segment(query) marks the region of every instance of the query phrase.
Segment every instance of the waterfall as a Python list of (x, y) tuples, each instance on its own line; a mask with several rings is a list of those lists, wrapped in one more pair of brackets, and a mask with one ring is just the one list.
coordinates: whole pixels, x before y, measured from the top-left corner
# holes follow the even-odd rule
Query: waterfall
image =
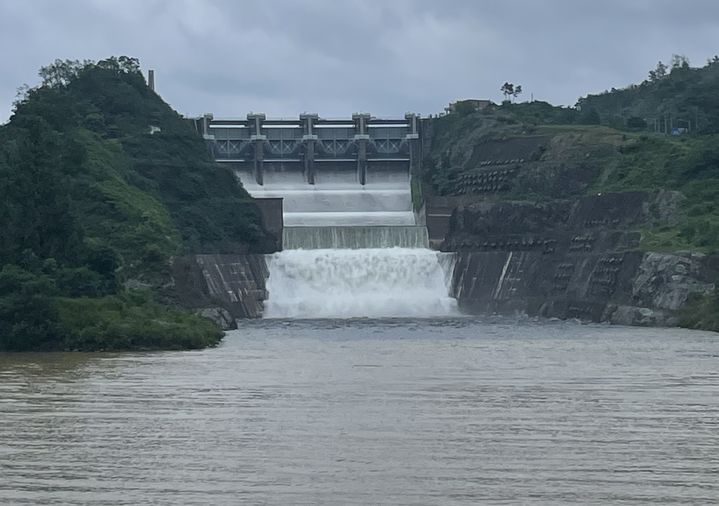
[(425, 248), (429, 245), (427, 230), (424, 226), (342, 226), (321, 227), (285, 227), (283, 231), (283, 245), (285, 249), (349, 249), (398, 247), (403, 248)]
[(337, 318), (360, 317), (423, 317), (444, 316), (456, 313), (456, 300), (449, 296), (448, 271), (452, 266), (446, 255), (426, 249), (391, 248), (287, 250), (269, 256), (268, 265), (270, 274), (266, 286), (269, 296), (265, 304), (265, 318)]

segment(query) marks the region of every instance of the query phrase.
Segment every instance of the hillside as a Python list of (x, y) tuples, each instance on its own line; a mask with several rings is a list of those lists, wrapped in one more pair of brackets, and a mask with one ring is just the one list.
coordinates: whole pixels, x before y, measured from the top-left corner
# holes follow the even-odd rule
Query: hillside
[[(646, 219), (638, 220), (624, 232), (640, 235), (639, 249), (645, 251), (672, 252), (688, 250), (709, 254), (719, 252), (719, 132), (715, 123), (719, 115), (719, 64), (715, 60), (699, 70), (680, 65), (660, 77), (635, 86), (581, 99), (577, 108), (554, 107), (544, 102), (504, 104), (477, 111), (455, 112), (429, 121), (427, 139), (431, 145), (424, 162), (423, 193), (428, 196), (452, 197), (458, 205), (466, 206), (484, 202), (528, 202), (540, 205), (607, 193), (643, 192), (647, 194)], [(656, 131), (653, 124), (630, 119), (643, 117), (650, 110), (669, 111), (675, 117), (697, 108), (698, 127), (668, 135)], [(719, 298), (696, 300), (695, 311), (687, 314), (684, 325), (719, 330)], [(623, 114), (614, 117), (609, 113), (620, 109)]]
[[(199, 347), (216, 342), (221, 333), (210, 323), (154, 301), (167, 301), (171, 258), (184, 253), (263, 252), (273, 243), (260, 224), (259, 211), (247, 193), (236, 182), (232, 172), (213, 163), (200, 136), (146, 84), (136, 59), (121, 57), (96, 62), (57, 61), (39, 72), (43, 82), (20, 97), (9, 123), (0, 128), (0, 259), (0, 349), (103, 349)], [(139, 293), (128, 287), (143, 288)]]

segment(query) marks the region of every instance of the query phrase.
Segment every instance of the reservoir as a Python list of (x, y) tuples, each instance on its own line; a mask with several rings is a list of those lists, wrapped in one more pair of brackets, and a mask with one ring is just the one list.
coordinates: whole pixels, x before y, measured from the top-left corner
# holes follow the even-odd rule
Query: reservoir
[(219, 505), (244, 504), (552, 504), (710, 504), (719, 500), (719, 340), (715, 334), (674, 329), (624, 328), (566, 322), (445, 317), (430, 319), (269, 319), (241, 322), (241, 330), (230, 332), (219, 347), (200, 351), (109, 354), (0, 354), (0, 504), (94, 505), (105, 504)]

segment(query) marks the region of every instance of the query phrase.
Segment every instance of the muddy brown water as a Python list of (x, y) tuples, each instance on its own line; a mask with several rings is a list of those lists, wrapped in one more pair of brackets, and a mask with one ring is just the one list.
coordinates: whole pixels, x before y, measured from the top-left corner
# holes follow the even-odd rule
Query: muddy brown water
[(245, 323), (242, 330), (230, 333), (220, 347), (203, 351), (111, 354), (0, 354), (0, 504), (94, 505), (357, 504), (709, 504), (719, 502), (719, 334), (670, 329), (642, 329), (555, 322), (464, 319), (437, 320), (261, 321)]

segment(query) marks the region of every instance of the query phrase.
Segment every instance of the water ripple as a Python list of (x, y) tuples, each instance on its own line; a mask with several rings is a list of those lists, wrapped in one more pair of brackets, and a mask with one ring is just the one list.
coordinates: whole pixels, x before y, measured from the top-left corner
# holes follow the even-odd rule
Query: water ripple
[(551, 504), (712, 504), (719, 500), (719, 372), (716, 367), (719, 340), (715, 334), (675, 330), (633, 329), (569, 323), (462, 319), (439, 320), (273, 321), (249, 322), (216, 349), (181, 353), (96, 354), (0, 354), (0, 502), (4, 504), (94, 505), (167, 504), (210, 505), (235, 504)]

